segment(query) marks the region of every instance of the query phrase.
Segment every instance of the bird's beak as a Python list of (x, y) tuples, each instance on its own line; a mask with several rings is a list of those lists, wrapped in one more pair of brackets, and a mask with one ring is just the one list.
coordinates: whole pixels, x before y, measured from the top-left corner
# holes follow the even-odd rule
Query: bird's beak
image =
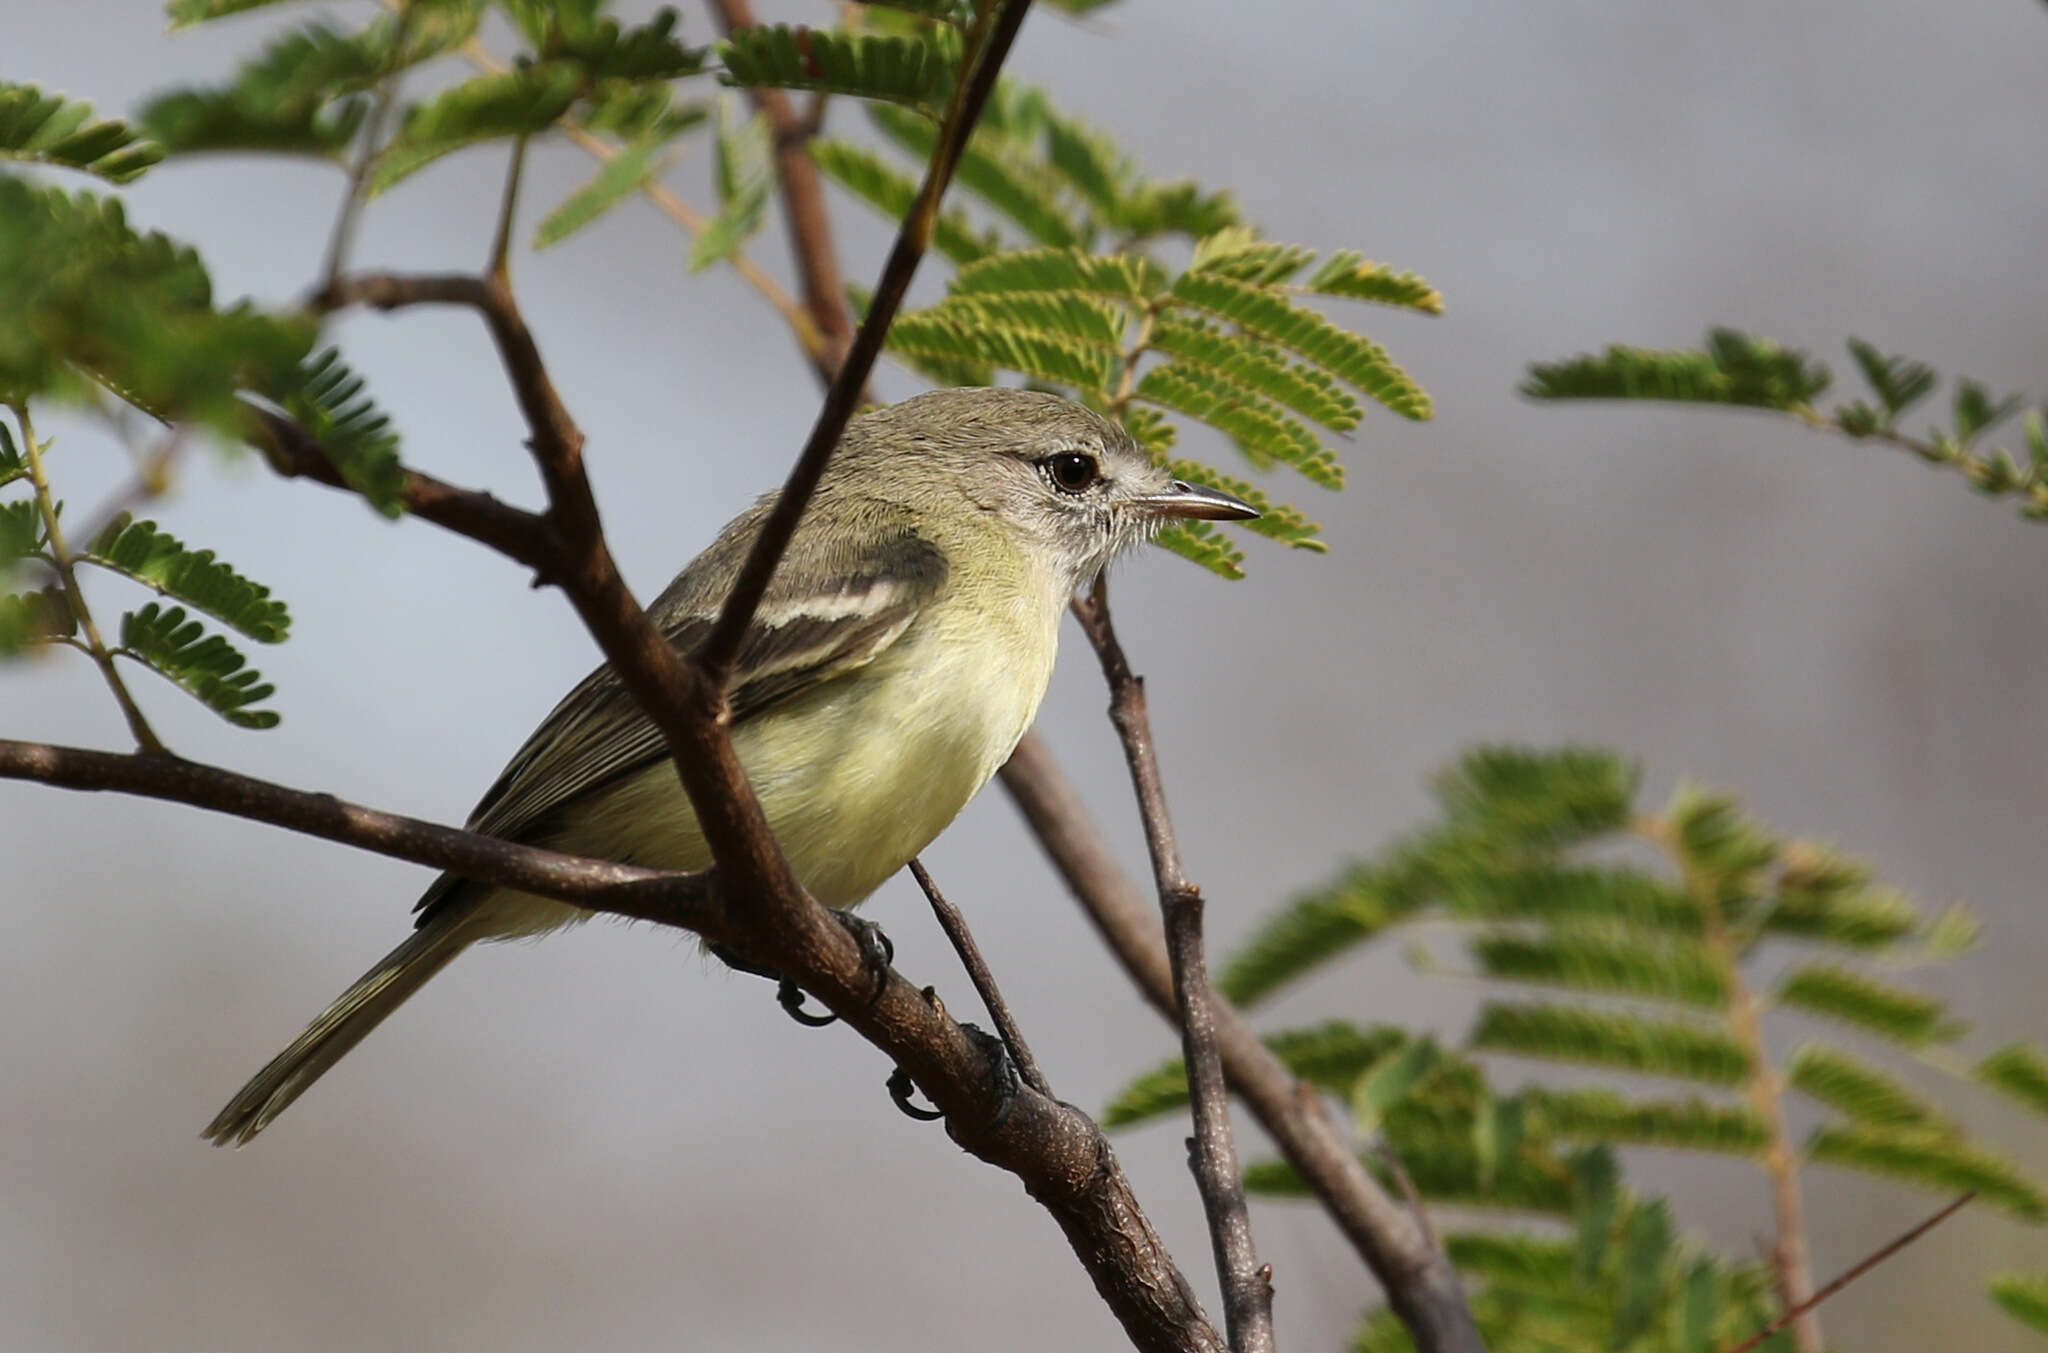
[(1261, 513), (1235, 496), (1213, 489), (1174, 479), (1164, 492), (1135, 498), (1132, 504), (1160, 517), (1212, 520), (1246, 520), (1258, 518)]

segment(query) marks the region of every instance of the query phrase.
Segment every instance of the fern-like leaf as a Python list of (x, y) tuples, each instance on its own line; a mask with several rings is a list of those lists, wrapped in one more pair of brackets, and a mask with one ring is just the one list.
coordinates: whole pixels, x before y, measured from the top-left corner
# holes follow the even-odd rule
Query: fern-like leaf
[(1176, 301), (1235, 324), (1252, 335), (1290, 351), (1322, 367), (1404, 417), (1426, 420), (1431, 414), (1430, 398), (1375, 342), (1338, 327), (1315, 312), (1294, 305), (1283, 295), (1213, 272), (1188, 272), (1176, 280), (1171, 291)]
[(1549, 1138), (1647, 1146), (1758, 1157), (1769, 1141), (1769, 1127), (1747, 1106), (1721, 1104), (1695, 1097), (1677, 1101), (1637, 1100), (1606, 1089), (1582, 1088), (1568, 1091), (1532, 1090), (1523, 1093), (1535, 1131)]
[(1202, 522), (1184, 521), (1168, 525), (1153, 538), (1155, 544), (1227, 580), (1241, 580), (1244, 576), (1244, 555), (1229, 539), (1216, 529)]
[(1703, 348), (1662, 350), (1612, 345), (1601, 354), (1582, 356), (1558, 363), (1533, 365), (1520, 391), (1529, 398), (1542, 400), (1615, 399), (1709, 403), (1787, 411), (1804, 409), (1828, 387), (1831, 378), (1825, 366), (1799, 352), (1732, 330), (1713, 330)]
[(1003, 252), (961, 269), (948, 287), (954, 295), (1020, 291), (1073, 291), (1145, 302), (1167, 289), (1168, 277), (1156, 263), (1137, 255), (1092, 255), (1072, 248)]
[(1972, 1069), (1973, 1078), (2039, 1113), (2048, 1114), (2048, 1056), (2035, 1044), (2013, 1043), (1999, 1049), (1983, 1059)]
[(1319, 368), (1289, 362), (1269, 347), (1207, 324), (1168, 316), (1156, 323), (1148, 341), (1149, 347), (1184, 362), (1198, 363), (1256, 395), (1287, 407), (1335, 431), (1347, 431), (1358, 425), (1362, 412), (1356, 399)]
[(765, 222), (772, 178), (772, 133), (765, 116), (758, 114), (740, 122), (729, 101), (720, 103), (715, 162), (715, 179), (720, 202), (719, 212), (693, 242), (689, 255), (690, 271), (701, 271), (732, 256)]
[(1412, 858), (1385, 865), (1357, 865), (1327, 886), (1300, 896), (1259, 927), (1245, 946), (1228, 960), (1216, 981), (1217, 990), (1235, 1005), (1248, 1007), (1394, 925), (1412, 918), (1428, 900)]
[[(1390, 1025), (1361, 1029), (1347, 1022), (1335, 1021), (1311, 1028), (1284, 1031), (1264, 1036), (1261, 1040), (1296, 1077), (1332, 1093), (1348, 1094), (1358, 1079), (1406, 1041), (1406, 1032)], [(1175, 1057), (1132, 1080), (1105, 1108), (1099, 1120), (1109, 1128), (1128, 1126), (1183, 1109), (1190, 1100), (1184, 1061)]]
[[(1044, 246), (1065, 247), (1085, 244), (1089, 234), (1086, 223), (1062, 195), (1062, 182), (1048, 165), (1029, 156), (1015, 145), (986, 129), (977, 131), (964, 150), (956, 170), (956, 182), (1010, 220), (1031, 239)], [(870, 120), (887, 136), (919, 159), (928, 159), (937, 146), (937, 126), (931, 121), (900, 108), (879, 105), (869, 108)]]
[(1726, 984), (1720, 964), (1703, 947), (1673, 937), (1655, 941), (1619, 934), (1567, 932), (1536, 936), (1499, 932), (1474, 936), (1467, 944), (1481, 971), (1492, 978), (1718, 1008), (1727, 998)]
[[(841, 140), (815, 139), (808, 143), (808, 150), (821, 172), (852, 194), (881, 211), (890, 221), (900, 221), (909, 214), (917, 194), (917, 184), (906, 175), (898, 172), (866, 148)], [(932, 246), (942, 256), (957, 265), (969, 265), (993, 253), (999, 244), (993, 236), (977, 232), (965, 215), (957, 210), (942, 211), (935, 224)]]
[(1571, 1061), (1648, 1074), (1695, 1080), (1719, 1086), (1740, 1083), (1752, 1068), (1749, 1054), (1740, 1044), (1718, 1030), (1684, 1022), (1650, 1020), (1622, 1012), (1589, 1010), (1565, 1005), (1494, 1002), (1484, 1008), (1469, 1041), (1475, 1049), (1550, 1060)]
[(1115, 353), (1081, 341), (1037, 331), (1010, 327), (987, 327), (930, 309), (902, 315), (890, 329), (885, 342), (890, 349), (920, 357), (986, 363), (1042, 380), (1095, 392), (1105, 391), (1112, 379)]
[(10, 655), (28, 647), (77, 634), (77, 620), (61, 585), (52, 584), (39, 589), (17, 593), (0, 591), (0, 655)]
[(1907, 1047), (1952, 1039), (1962, 1032), (1961, 1026), (1945, 1020), (1945, 1005), (1934, 997), (1902, 988), (1839, 966), (1818, 963), (1801, 966), (1787, 975), (1776, 994), (1781, 1004), (1844, 1022)]
[(277, 4), (282, 0), (169, 0), (165, 7), (173, 29), (180, 28)]
[(1304, 290), (1316, 294), (1375, 302), (1435, 315), (1444, 312), (1443, 297), (1433, 286), (1412, 272), (1396, 272), (1384, 265), (1367, 261), (1354, 251), (1340, 250), (1331, 253), (1313, 275), (1301, 285)]
[(1993, 1299), (2010, 1316), (2043, 1335), (2048, 1335), (2048, 1273), (2023, 1274), (2014, 1272), (1997, 1274), (1992, 1279), (1988, 1288)]
[(122, 617), (119, 654), (139, 662), (175, 684), (228, 721), (244, 728), (264, 729), (276, 726), (280, 717), (273, 711), (250, 708), (275, 692), (232, 645), (220, 636), (209, 634), (180, 607), (161, 608), (153, 602)]
[(0, 569), (41, 550), (45, 543), (44, 522), (36, 503), (28, 498), (0, 503)]
[(904, 104), (930, 113), (934, 94), (946, 74), (946, 63), (933, 44), (919, 37), (845, 33), (782, 25), (763, 25), (734, 30), (717, 49), (727, 85), (829, 92)]
[(1823, 1126), (1806, 1142), (1806, 1154), (1817, 1163), (1891, 1177), (1929, 1189), (1951, 1192), (1974, 1189), (1985, 1199), (2031, 1222), (2048, 1218), (2048, 1197), (2009, 1161), (1942, 1132), (1859, 1124)]
[(1134, 398), (1203, 421), (1225, 432), (1255, 465), (1288, 464), (1317, 484), (1334, 490), (1343, 487), (1344, 471), (1332, 452), (1304, 425), (1224, 374), (1195, 364), (1171, 363), (1150, 368), (1135, 386)]
[(1797, 1049), (1787, 1065), (1787, 1083), (1809, 1097), (1855, 1121), (1884, 1127), (1942, 1125), (1943, 1120), (1931, 1103), (1882, 1069), (1829, 1045), (1808, 1042)]
[(1909, 896), (1891, 889), (1858, 886), (1840, 891), (1805, 888), (1789, 876), (1782, 879), (1775, 899), (1760, 923), (1766, 932), (1866, 950), (1883, 949), (1912, 934), (1919, 925), (1920, 911)]
[(633, 140), (600, 166), (599, 171), (556, 206), (537, 226), (532, 245), (537, 251), (559, 242), (587, 226), (661, 175), (667, 165), (656, 157), (673, 134), (666, 131)]
[(363, 391), (364, 382), (341, 361), (338, 350), (327, 349), (298, 369), (285, 385), (268, 393), (318, 442), (345, 482), (381, 514), (394, 518), (401, 513), (404, 473), (398, 457), (399, 439), (390, 429), (390, 420)]
[(585, 87), (586, 73), (577, 62), (557, 61), (542, 62), (515, 70), (478, 76), (451, 86), (427, 102), (411, 109), (399, 134), (380, 152), (367, 184), (371, 195), (381, 194), (448, 153), (489, 140), (528, 135), (546, 129), (564, 114)]
[(93, 118), (90, 104), (43, 92), (33, 85), (0, 81), (0, 161), (13, 161), (77, 169), (116, 184), (131, 182), (164, 157), (164, 148), (123, 121)]
[(269, 589), (242, 576), (207, 550), (188, 551), (178, 540), (148, 521), (136, 521), (125, 511), (114, 518), (79, 558), (123, 575), (220, 620), (258, 642), (275, 643), (287, 637), (290, 617), (284, 603), (271, 597)]
[(1454, 766), (1434, 779), (1433, 788), (1448, 817), (1506, 845), (1552, 848), (1577, 843), (1619, 828), (1627, 823), (1639, 782), (1639, 768), (1606, 750), (1573, 746), (1556, 749), (1537, 749), (1496, 743), (1468, 749)]
[[(1702, 918), (1698, 902), (1657, 877), (1630, 867), (1563, 867), (1544, 864), (1525, 865), (1482, 857), (1467, 859), (1467, 868), (1447, 868), (1443, 880), (1443, 900), (1452, 914), (1470, 921), (1521, 921), (1574, 925), (1584, 923), (1696, 936), (1702, 933)], [(1483, 838), (1469, 849), (1476, 852), (1487, 848)]]
[(1056, 341), (1071, 341), (1106, 348), (1113, 352), (1120, 350), (1128, 323), (1128, 313), (1117, 302), (1078, 291), (1022, 291), (1018, 292), (977, 292), (951, 296), (936, 306), (917, 312), (965, 325), (984, 325), (1040, 333)]
[(1859, 339), (1850, 338), (1847, 345), (1853, 357), (1886, 413), (1886, 425), (1931, 393), (1939, 383), (1936, 373), (1926, 365), (1901, 357), (1884, 355), (1872, 345)]

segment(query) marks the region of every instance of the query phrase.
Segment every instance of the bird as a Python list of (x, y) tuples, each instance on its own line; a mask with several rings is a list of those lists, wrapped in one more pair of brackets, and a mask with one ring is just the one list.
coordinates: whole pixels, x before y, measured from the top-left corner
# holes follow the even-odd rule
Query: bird
[[(744, 635), (728, 689), (731, 742), (799, 882), (821, 904), (852, 908), (931, 843), (1010, 755), (1035, 716), (1051, 675), (1062, 614), (1072, 596), (1117, 557), (1177, 519), (1246, 520), (1259, 514), (1238, 497), (1173, 478), (1114, 419), (1053, 394), (1001, 387), (938, 389), (851, 419)], [(682, 872), (708, 868), (713, 857), (657, 730), (607, 664), (572, 689), (519, 748), (467, 820), (470, 831), (583, 856)], [(419, 898), (414, 932), (335, 1001), (234, 1096), (202, 1134), (217, 1145), (245, 1145), (409, 997), (474, 942), (543, 935), (587, 918), (585, 910), (517, 890), (444, 873)], [(650, 604), (648, 616), (679, 650), (693, 651), (710, 631), (778, 495), (769, 493), (730, 523)]]

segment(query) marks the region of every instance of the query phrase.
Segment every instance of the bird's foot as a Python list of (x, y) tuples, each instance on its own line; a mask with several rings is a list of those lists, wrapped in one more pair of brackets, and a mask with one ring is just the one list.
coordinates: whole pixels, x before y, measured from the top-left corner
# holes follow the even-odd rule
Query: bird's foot
[[(1021, 1083), (1015, 1064), (1003, 1040), (970, 1023), (963, 1023), (961, 1029), (983, 1054), (989, 1069), (997, 1105), (989, 1127), (998, 1127), (1007, 1119), (1019, 1095)], [(892, 1100), (905, 1115), (921, 1121), (932, 1121), (944, 1117), (944, 1112), (935, 1108), (927, 1109), (912, 1102), (917, 1087), (907, 1071), (898, 1066), (890, 1075), (887, 1084)]]

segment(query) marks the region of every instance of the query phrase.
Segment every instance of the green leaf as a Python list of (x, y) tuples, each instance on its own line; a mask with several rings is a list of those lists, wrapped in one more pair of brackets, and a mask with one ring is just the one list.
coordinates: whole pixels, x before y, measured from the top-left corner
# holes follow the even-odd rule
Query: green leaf
[(207, 550), (188, 551), (178, 540), (148, 521), (135, 521), (125, 512), (118, 514), (82, 554), (79, 559), (122, 574), (220, 620), (249, 637), (268, 644), (284, 640), (289, 630), (289, 617), (285, 604), (270, 597), (269, 589), (242, 576)]
[(1794, 969), (1784, 980), (1776, 995), (1778, 1003), (1835, 1019), (1910, 1047), (1934, 1041), (1947, 1041), (1961, 1034), (1962, 1026), (1945, 1021), (1945, 1006), (1936, 998), (1879, 981), (1864, 974), (1832, 965), (1817, 963)]
[(1574, 1246), (1569, 1242), (1522, 1232), (1487, 1231), (1483, 1232), (1452, 1232), (1443, 1237), (1445, 1252), (1462, 1274), (1525, 1290), (1566, 1293), (1577, 1287)]
[(1317, 294), (1371, 301), (1433, 314), (1444, 313), (1442, 294), (1413, 272), (1396, 272), (1383, 265), (1366, 261), (1355, 251), (1341, 250), (1331, 253), (1303, 286), (1305, 290)]
[(69, 637), (77, 634), (78, 624), (61, 584), (52, 584), (39, 589), (17, 593), (0, 591), (0, 655), (12, 655), (28, 647), (47, 642), (56, 637)]
[(590, 22), (574, 24), (575, 32), (564, 31), (548, 48), (548, 56), (574, 58), (593, 82), (666, 82), (693, 75), (703, 69), (708, 50), (686, 46), (673, 35), (679, 19), (673, 7), (663, 6), (646, 24), (623, 28), (616, 19), (595, 16)]
[(1333, 455), (1307, 427), (1252, 391), (1216, 370), (1191, 363), (1175, 362), (1151, 367), (1135, 386), (1135, 398), (1207, 423), (1224, 431), (1256, 465), (1288, 464), (1319, 485), (1335, 490), (1343, 487), (1344, 471)]
[(1576, 1153), (1569, 1162), (1577, 1223), (1574, 1250), (1574, 1275), (1581, 1284), (1595, 1280), (1604, 1268), (1621, 1199), (1619, 1168), (1612, 1151), (1604, 1146), (1596, 1146)]
[(189, 620), (180, 606), (162, 610), (153, 602), (122, 617), (120, 655), (136, 660), (180, 687), (230, 722), (249, 729), (273, 728), (280, 721), (276, 712), (248, 708), (275, 693), (234, 647), (218, 635), (207, 634), (200, 622)]
[[(809, 153), (823, 174), (856, 196), (878, 209), (892, 221), (899, 222), (907, 217), (916, 199), (917, 183), (888, 166), (880, 157), (861, 146), (841, 140), (815, 139), (808, 143)], [(978, 233), (964, 214), (957, 210), (942, 211), (936, 221), (932, 245), (937, 252), (957, 265), (968, 265), (988, 256), (1000, 246), (993, 233)]]
[(29, 468), (5, 423), (0, 421), (0, 488), (29, 475)]
[(1266, 240), (1252, 226), (1234, 225), (1199, 240), (1188, 268), (1190, 272), (1207, 272), (1231, 278), (1259, 287), (1270, 287), (1287, 282), (1314, 259), (1316, 251), (1305, 247)]
[(567, 111), (585, 85), (584, 68), (571, 61), (550, 61), (508, 71), (477, 76), (447, 88), (426, 103), (412, 107), (399, 134), (378, 155), (368, 181), (370, 195), (381, 194), (434, 161), (457, 150), (486, 141), (528, 135), (545, 130)]
[(1483, 842), (1472, 847), (1471, 867), (1446, 871), (1443, 899), (1450, 912), (1465, 920), (1526, 921), (1573, 925), (1588, 923), (1696, 936), (1703, 932), (1698, 902), (1653, 875), (1628, 867), (1562, 867), (1545, 864), (1524, 865), (1475, 854), (1494, 845)]
[(1095, 393), (1106, 392), (1112, 380), (1115, 354), (1094, 345), (1046, 333), (1010, 327), (997, 327), (962, 321), (936, 307), (903, 315), (890, 328), (885, 345), (891, 350), (920, 357), (983, 362), (1035, 378)]
[(1467, 944), (1484, 974), (1497, 979), (1557, 986), (1598, 993), (1628, 995), (1717, 1008), (1726, 1001), (1727, 989), (1720, 963), (1703, 947), (1678, 938), (1640, 939), (1624, 934), (1558, 933), (1536, 937), (1507, 931), (1475, 935)]
[(1951, 903), (1943, 908), (1916, 937), (1919, 953), (1929, 961), (1948, 961), (1968, 954), (1977, 947), (1982, 935), (1982, 926), (1972, 911), (1961, 903)]
[(1620, 1012), (1594, 1011), (1573, 1006), (1493, 1002), (1484, 1008), (1470, 1041), (1475, 1049), (1543, 1059), (1578, 1062), (1636, 1072), (1695, 1080), (1718, 1085), (1735, 1085), (1746, 1076), (1752, 1067), (1746, 1049), (1719, 1030), (1689, 1023), (1651, 1020)]
[(1790, 863), (1804, 843), (1793, 843), (1785, 852), (1786, 868), (1780, 879), (1777, 895), (1761, 921), (1763, 931), (1865, 950), (1881, 950), (1912, 934), (1919, 926), (1921, 913), (1910, 897), (1896, 890), (1864, 886), (1859, 869), (1855, 883), (1837, 887), (1829, 880), (1812, 881)]
[(129, 124), (116, 120), (93, 120), (90, 104), (47, 93), (32, 85), (0, 81), (0, 161), (12, 161), (77, 169), (116, 184), (131, 182), (164, 156), (164, 147), (143, 137)]
[(1712, 330), (1704, 349), (1655, 350), (1613, 345), (1599, 355), (1585, 355), (1555, 364), (1533, 364), (1520, 392), (1533, 400), (1620, 399), (1708, 403), (1789, 411), (1806, 409), (1827, 387), (1831, 379), (1826, 367), (1800, 352), (1734, 330)]
[(1959, 1140), (1943, 1132), (1858, 1124), (1822, 1126), (1806, 1143), (1807, 1157), (1818, 1163), (1896, 1178), (1932, 1190), (1952, 1192), (1974, 1189), (1985, 1199), (2029, 1221), (2048, 1219), (2048, 1198), (2008, 1160)]
[(1663, 1308), (1666, 1268), (1672, 1249), (1671, 1221), (1667, 1204), (1661, 1198), (1636, 1205), (1630, 1211), (1623, 1228), (1618, 1291), (1610, 1348), (1625, 1348), (1650, 1329)]
[(1991, 1279), (1989, 1290), (1993, 1300), (2012, 1317), (2038, 1332), (2048, 1336), (2048, 1273), (2028, 1274), (2009, 1272), (1996, 1275)]
[[(1084, 244), (1089, 231), (1061, 194), (1062, 182), (1050, 166), (1001, 137), (978, 129), (963, 152), (955, 174), (956, 183), (1014, 222), (1025, 234), (1042, 245), (1061, 247)], [(896, 107), (877, 105), (869, 108), (870, 117), (879, 130), (920, 159), (928, 160), (937, 147), (937, 128), (931, 121)]]
[(0, 503), (0, 569), (37, 552), (45, 545), (44, 521), (36, 503), (28, 498)]
[(2048, 1058), (2037, 1044), (2015, 1042), (2002, 1047), (1979, 1062), (1972, 1072), (1973, 1078), (2037, 1112), (2048, 1114)]
[(1223, 967), (1215, 987), (1230, 1002), (1246, 1008), (1392, 926), (1410, 918), (1430, 900), (1417, 851), (1400, 852), (1386, 865), (1356, 865), (1328, 885), (1295, 898), (1285, 909), (1267, 919)]
[(1847, 345), (1864, 376), (1884, 408), (1883, 426), (1888, 426), (1900, 415), (1935, 389), (1939, 380), (1933, 370), (1922, 364), (1902, 357), (1884, 355), (1873, 346), (1859, 339), (1850, 338)]
[(600, 166), (599, 171), (567, 197), (542, 220), (535, 232), (532, 246), (537, 250), (555, 244), (595, 221), (627, 197), (635, 193), (660, 175), (666, 165), (656, 161), (656, 155), (670, 138), (666, 135), (648, 135), (628, 144)]
[(1779, 859), (1779, 842), (1732, 797), (1691, 783), (1680, 784), (1665, 812), (1674, 836), (1677, 852), (1689, 872), (1711, 883), (1724, 906), (1747, 899), (1757, 890), (1759, 874)]
[(1169, 283), (1163, 270), (1150, 260), (1136, 255), (1091, 255), (1075, 249), (1058, 248), (999, 253), (961, 269), (949, 284), (950, 295), (1022, 291), (1075, 291), (1145, 302), (1163, 291)]
[[(1966, 445), (2016, 412), (2023, 403), (2021, 396), (2011, 396), (1995, 401), (1981, 385), (1969, 380), (1963, 380), (1958, 383), (1953, 405), (1956, 440)], [(2018, 476), (2014, 470), (2007, 478), (2007, 482), (1996, 486), (2002, 492)]]
[(1695, 1097), (1675, 1101), (1637, 1100), (1607, 1089), (1583, 1088), (1559, 1091), (1535, 1089), (1523, 1092), (1534, 1131), (1551, 1138), (1644, 1146), (1758, 1157), (1769, 1141), (1769, 1129), (1748, 1106), (1720, 1104)]
[(315, 328), (302, 314), (266, 315), (242, 305), (224, 312), (213, 307), (210, 280), (194, 252), (158, 234), (140, 235), (128, 226), (121, 203), (87, 194), (68, 194), (14, 178), (0, 178), (0, 310), (9, 320), (0, 330), (0, 387), (18, 398), (50, 393), (82, 397), (80, 370), (150, 413), (238, 436), (246, 413), (235, 393), (274, 381), (303, 357)]
[(1388, 1053), (1355, 1082), (1348, 1097), (1356, 1131), (1363, 1137), (1377, 1132), (1388, 1110), (1408, 1096), (1422, 1078), (1435, 1068), (1442, 1055), (1433, 1038), (1411, 1039)]
[(1054, 340), (1069, 340), (1119, 352), (1129, 323), (1127, 312), (1119, 302), (1078, 291), (1059, 292), (1034, 290), (1015, 292), (977, 292), (949, 296), (938, 305), (918, 312), (964, 325), (987, 325), (1040, 333)]
[[(1348, 1093), (1358, 1078), (1406, 1041), (1406, 1032), (1393, 1026), (1376, 1026), (1364, 1031), (1346, 1022), (1336, 1021), (1310, 1028), (1266, 1035), (1261, 1040), (1293, 1075), (1331, 1093)], [(1190, 1099), (1184, 1063), (1175, 1057), (1134, 1079), (1105, 1109), (1099, 1119), (1106, 1129), (1127, 1126), (1184, 1109)]]
[(1195, 320), (1178, 319), (1168, 316), (1155, 323), (1147, 346), (1184, 362), (1198, 363), (1250, 393), (1283, 405), (1333, 430), (1346, 431), (1357, 426), (1362, 412), (1356, 399), (1319, 368), (1289, 362), (1270, 347)]
[(1788, 1083), (1808, 1096), (1858, 1122), (1882, 1126), (1946, 1126), (1933, 1104), (1882, 1069), (1831, 1046), (1809, 1042), (1798, 1047), (1786, 1068)]
[(1472, 826), (1509, 845), (1553, 847), (1580, 842), (1627, 825), (1639, 781), (1639, 769), (1609, 751), (1568, 745), (1552, 751), (1502, 744), (1472, 747), (1434, 781), (1433, 789), (1446, 814), (1455, 822)]
[(233, 15), (279, 3), (281, 0), (167, 0), (165, 9), (174, 29)]
[(1153, 543), (1227, 580), (1240, 580), (1245, 576), (1243, 568), (1244, 555), (1228, 538), (1206, 523), (1185, 521), (1171, 524), (1158, 532)]
[(1189, 272), (1175, 281), (1171, 290), (1174, 300), (1238, 325), (1248, 333), (1314, 362), (1402, 416), (1423, 421), (1432, 415), (1429, 398), (1377, 343), (1338, 327), (1317, 313), (1295, 306), (1285, 296), (1212, 272)]
[(720, 102), (716, 140), (715, 177), (721, 206), (719, 212), (693, 242), (689, 255), (689, 269), (696, 273), (729, 258), (764, 224), (772, 180), (772, 134), (765, 116), (758, 114), (738, 124), (730, 103)]
[(267, 393), (318, 442), (345, 482), (383, 516), (395, 518), (402, 510), (404, 472), (398, 456), (399, 438), (390, 429), (390, 420), (363, 391), (364, 382), (342, 362), (337, 349), (327, 349), (293, 373), (288, 382)]
[(736, 86), (825, 91), (928, 109), (941, 79), (947, 75), (947, 63), (930, 42), (917, 37), (846, 33), (783, 25), (762, 25), (734, 30), (716, 51), (725, 68), (723, 83)]

